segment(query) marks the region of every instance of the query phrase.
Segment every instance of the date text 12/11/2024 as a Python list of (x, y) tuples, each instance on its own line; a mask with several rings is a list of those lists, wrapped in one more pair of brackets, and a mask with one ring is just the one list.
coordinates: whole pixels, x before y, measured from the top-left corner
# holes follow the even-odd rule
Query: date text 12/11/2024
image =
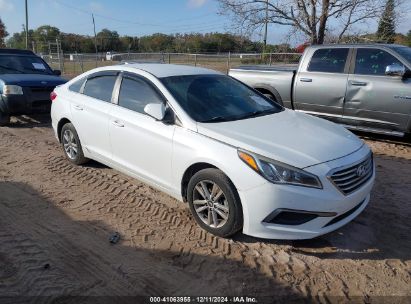
[(211, 297), (207, 296), (203, 297), (202, 296), (196, 297), (191, 297), (150, 297), (150, 303), (258, 303), (258, 300), (254, 297), (245, 297), (241, 296), (237, 297)]

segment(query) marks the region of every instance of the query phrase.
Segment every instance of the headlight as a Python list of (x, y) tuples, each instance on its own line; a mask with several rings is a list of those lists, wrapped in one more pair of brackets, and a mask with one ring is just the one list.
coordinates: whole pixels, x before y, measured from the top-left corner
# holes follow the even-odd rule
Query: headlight
[(22, 87), (15, 85), (4, 85), (3, 88), (3, 95), (23, 95), (23, 92)]
[(278, 184), (286, 184), (309, 187), (322, 189), (322, 185), (318, 177), (312, 174), (305, 171), (271, 159), (241, 150), (238, 150), (238, 154), (241, 160), (242, 160), (250, 167), (270, 182)]

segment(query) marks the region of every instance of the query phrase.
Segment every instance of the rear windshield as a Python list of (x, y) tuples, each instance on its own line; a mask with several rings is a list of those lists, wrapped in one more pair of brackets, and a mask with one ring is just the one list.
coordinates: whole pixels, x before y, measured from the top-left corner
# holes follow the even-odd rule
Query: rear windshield
[(161, 81), (174, 97), (180, 105), (193, 120), (200, 122), (219, 122), (237, 120), (276, 113), (284, 109), (261, 94), (228, 76), (222, 75), (186, 75), (162, 78)]
[(6, 55), (0, 55), (0, 74), (52, 74), (52, 72), (48, 65), (39, 57), (35, 56), (27, 56), (4, 54)]

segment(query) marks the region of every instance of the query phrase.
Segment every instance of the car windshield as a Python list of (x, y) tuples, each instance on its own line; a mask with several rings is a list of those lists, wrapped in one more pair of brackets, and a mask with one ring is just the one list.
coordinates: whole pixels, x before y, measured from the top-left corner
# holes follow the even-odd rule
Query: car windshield
[(403, 57), (411, 64), (411, 48), (409, 47), (393, 47), (392, 49), (394, 50)]
[(8, 55), (0, 55), (0, 74), (52, 74), (52, 72), (48, 65), (40, 58), (35, 56), (28, 56), (12, 55), (6, 54)]
[(184, 76), (175, 76), (162, 78), (161, 81), (191, 118), (198, 122), (219, 122), (236, 120), (271, 114), (279, 112), (283, 110), (283, 108), (267, 98), (228, 76), (222, 75), (186, 75)]

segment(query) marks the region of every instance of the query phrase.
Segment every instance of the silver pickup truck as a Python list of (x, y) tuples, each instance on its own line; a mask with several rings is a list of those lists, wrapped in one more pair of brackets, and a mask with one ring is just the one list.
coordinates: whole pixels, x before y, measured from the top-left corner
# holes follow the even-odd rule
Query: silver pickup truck
[(288, 108), (325, 118), (344, 125), (350, 129), (401, 136), (411, 132), (411, 48), (398, 45), (350, 45), (330, 45), (312, 46), (306, 49), (298, 66), (257, 66), (233, 68), (229, 71), (229, 75), (254, 88), (272, 99)]

